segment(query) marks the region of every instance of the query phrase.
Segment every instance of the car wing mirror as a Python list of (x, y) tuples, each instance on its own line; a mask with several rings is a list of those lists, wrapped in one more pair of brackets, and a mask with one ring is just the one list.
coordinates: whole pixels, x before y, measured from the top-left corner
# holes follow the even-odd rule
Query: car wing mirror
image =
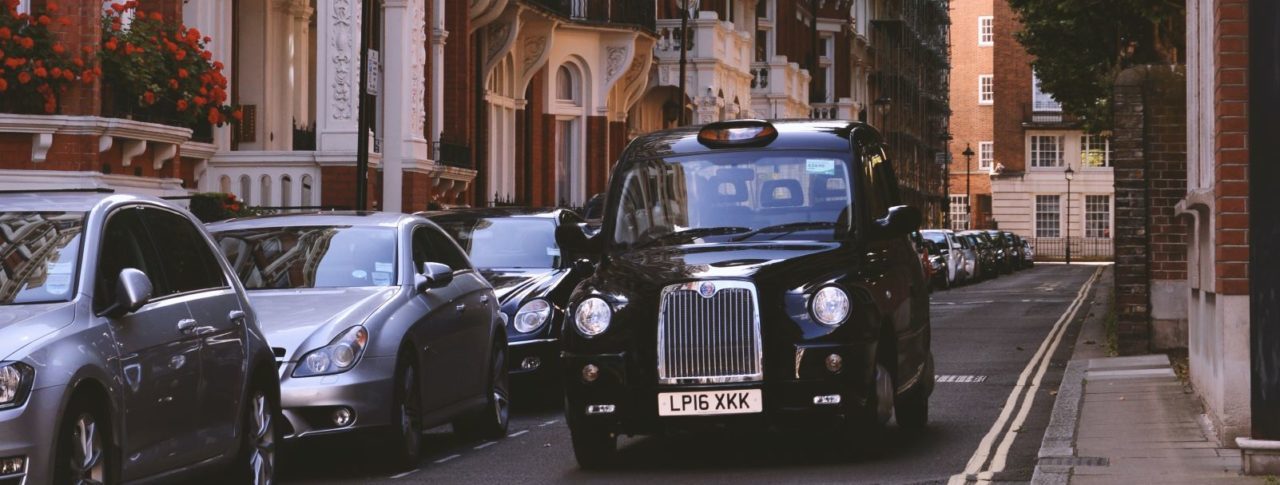
[(102, 314), (114, 318), (119, 318), (136, 311), (146, 304), (152, 296), (153, 288), (148, 276), (140, 270), (133, 268), (125, 268), (120, 273), (117, 279), (115, 291), (115, 301)]
[(598, 232), (593, 236), (587, 236), (588, 227), (584, 224), (562, 224), (557, 226), (555, 233), (556, 242), (559, 247), (573, 256), (578, 256), (593, 255), (599, 253), (599, 240), (600, 236)]
[(891, 207), (885, 217), (877, 221), (884, 235), (888, 237), (894, 237), (908, 234), (919, 229), (923, 218), (921, 212), (913, 206), (900, 205)]
[(453, 280), (453, 269), (447, 265), (441, 263), (427, 262), (422, 265), (420, 273), (415, 276), (415, 287), (420, 292), (425, 292), (431, 289), (443, 287), (449, 285)]

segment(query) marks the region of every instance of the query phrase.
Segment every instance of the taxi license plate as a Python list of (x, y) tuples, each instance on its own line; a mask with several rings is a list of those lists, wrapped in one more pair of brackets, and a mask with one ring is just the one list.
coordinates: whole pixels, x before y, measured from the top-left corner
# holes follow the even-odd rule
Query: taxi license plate
[(762, 398), (762, 391), (758, 389), (689, 392), (663, 393), (658, 394), (658, 408), (660, 416), (685, 416), (759, 413), (763, 411)]

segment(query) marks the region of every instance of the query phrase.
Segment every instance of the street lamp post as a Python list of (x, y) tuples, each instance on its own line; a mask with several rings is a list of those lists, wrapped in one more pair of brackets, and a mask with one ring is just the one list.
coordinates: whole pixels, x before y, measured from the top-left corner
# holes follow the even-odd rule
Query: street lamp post
[(966, 149), (961, 153), (966, 159), (966, 209), (966, 229), (969, 229), (973, 227), (973, 223), (971, 207), (971, 160), (974, 154), (970, 144), (966, 143)]
[(1070, 241), (1071, 235), (1071, 184), (1074, 174), (1074, 170), (1068, 165), (1064, 173), (1067, 182), (1066, 221), (1066, 239), (1065, 262), (1067, 265), (1071, 264), (1071, 245)]

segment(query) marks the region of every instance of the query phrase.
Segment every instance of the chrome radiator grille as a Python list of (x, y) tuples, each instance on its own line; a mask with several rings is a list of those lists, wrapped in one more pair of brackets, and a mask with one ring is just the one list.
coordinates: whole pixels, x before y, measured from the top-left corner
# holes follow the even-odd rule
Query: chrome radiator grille
[(662, 293), (658, 330), (658, 375), (660, 384), (712, 383), (757, 381), (763, 379), (761, 340), (754, 285), (739, 281), (698, 281), (665, 287)]

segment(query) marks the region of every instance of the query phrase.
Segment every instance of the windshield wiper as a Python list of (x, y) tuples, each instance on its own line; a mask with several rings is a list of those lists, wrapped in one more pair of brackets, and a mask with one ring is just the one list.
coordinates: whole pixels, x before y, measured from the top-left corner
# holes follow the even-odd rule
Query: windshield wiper
[(634, 248), (641, 248), (650, 246), (660, 242), (678, 238), (689, 239), (708, 236), (734, 234), (750, 232), (751, 228), (735, 226), (720, 226), (716, 227), (710, 227), (692, 228), (666, 233), (652, 238), (647, 241), (637, 244)]
[(734, 238), (732, 241), (737, 242), (745, 240), (760, 234), (769, 233), (782, 233), (781, 235), (789, 234), (797, 231), (815, 229), (834, 228), (837, 224), (833, 222), (801, 221), (768, 226), (753, 230)]

